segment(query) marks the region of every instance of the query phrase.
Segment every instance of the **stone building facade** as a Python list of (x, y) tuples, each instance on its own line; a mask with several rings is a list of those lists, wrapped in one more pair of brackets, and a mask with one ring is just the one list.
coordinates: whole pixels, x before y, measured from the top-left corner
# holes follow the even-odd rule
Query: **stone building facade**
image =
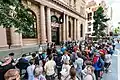
[(57, 44), (61, 41), (76, 40), (80, 40), (85, 38), (85, 24), (86, 18), (85, 14), (86, 4), (84, 0), (21, 0), (22, 4), (29, 9), (28, 11), (34, 16), (36, 20), (33, 27), (34, 27), (36, 34), (36, 36), (32, 37), (23, 37), (22, 34), (14, 33), (15, 29), (12, 28), (10, 29), (1, 28), (0, 26), (0, 32), (3, 34), (0, 34), (1, 37), (0, 42), (0, 47), (6, 47), (10, 42), (11, 46), (21, 46), (25, 45), (40, 44), (40, 43), (43, 44), (49, 42), (49, 43), (54, 42), (58, 43)]
[[(108, 8), (105, 2), (106, 1), (102, 1), (98, 3), (94, 1), (90, 1), (92, 2), (88, 2), (86, 5), (86, 14), (87, 18), (86, 21), (86, 26), (87, 26), (85, 30), (86, 36), (90, 35), (88, 36), (90, 37), (94, 37), (92, 36), (91, 36), (94, 31), (93, 28), (93, 24), (94, 20), (93, 17), (95, 12), (98, 8), (98, 7), (102, 6), (104, 10), (104, 15), (108, 18), (110, 18), (109, 14), (112, 15), (110, 14), (112, 13), (108, 13)], [(108, 35), (110, 31), (109, 28), (110, 30), (110, 24), (109, 26), (110, 22), (109, 20), (106, 24), (107, 26), (105, 30), (105, 31)]]
[(87, 12), (86, 17), (87, 15), (87, 20), (86, 24), (87, 26), (85, 32), (86, 30), (86, 35), (90, 35), (91, 36), (93, 32), (93, 26), (94, 18), (93, 20), (94, 13), (97, 9), (98, 7), (97, 3), (94, 1), (90, 1), (92, 2), (87, 3), (86, 8), (86, 14)]

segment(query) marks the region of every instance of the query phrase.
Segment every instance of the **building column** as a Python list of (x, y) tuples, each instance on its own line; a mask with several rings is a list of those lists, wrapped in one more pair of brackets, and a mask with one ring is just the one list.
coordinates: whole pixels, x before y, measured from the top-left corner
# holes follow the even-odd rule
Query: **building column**
[(21, 34), (20, 34), (14, 31), (17, 30), (15, 28), (11, 28), (11, 41), (12, 45), (10, 46), (22, 46), (22, 38)]
[(66, 39), (68, 42), (69, 38), (69, 34), (68, 27), (69, 29), (68, 24), (68, 15), (66, 15)]
[(59, 30), (60, 38), (59, 40), (61, 43), (62, 39), (62, 25), (61, 24)]
[(48, 43), (51, 43), (52, 42), (51, 37), (51, 17), (50, 8), (47, 7), (47, 39)]
[(40, 20), (41, 24), (40, 22), (41, 32), (41, 42), (42, 44), (46, 43), (46, 32), (45, 19), (45, 9), (44, 5), (40, 5), (40, 13), (41, 17), (40, 15)]
[(63, 16), (63, 22), (64, 20), (63, 25), (63, 41), (67, 40), (66, 39), (65, 34), (65, 13)]
[(76, 40), (76, 19), (74, 19), (74, 40)]
[(4, 27), (3, 29), (1, 25), (0, 30), (1, 34), (0, 35), (1, 36), (0, 43), (0, 47), (8, 47), (7, 42), (6, 29)]
[(77, 26), (76, 30), (77, 28), (76, 32), (77, 36), (76, 34), (77, 40), (80, 40), (80, 31), (79, 20), (77, 18)]
[(71, 28), (71, 40), (74, 40), (73, 28), (73, 20), (70, 16)]

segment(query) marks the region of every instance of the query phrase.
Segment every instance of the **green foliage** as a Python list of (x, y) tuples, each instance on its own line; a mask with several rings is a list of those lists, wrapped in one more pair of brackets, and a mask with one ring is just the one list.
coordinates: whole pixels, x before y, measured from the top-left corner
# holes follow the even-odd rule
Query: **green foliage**
[(106, 23), (109, 19), (105, 17), (107, 16), (104, 15), (104, 9), (101, 7), (99, 7), (95, 13), (93, 17), (94, 18), (93, 27), (94, 32), (95, 31), (92, 35), (96, 37), (95, 41), (96, 40), (101, 38), (99, 37), (102, 37), (106, 35), (106, 33), (104, 31), (107, 26)]
[(114, 33), (114, 35), (118, 35), (120, 32), (120, 28), (118, 27), (113, 29), (115, 30), (113, 31)]
[(3, 26), (5, 28), (11, 27), (15, 27), (17, 29), (16, 32), (21, 33), (25, 34), (23, 35), (27, 34), (31, 35), (35, 33), (34, 32), (33, 27), (31, 27), (34, 23), (34, 18), (29, 12), (28, 14), (28, 9), (23, 6), (20, 2), (19, 0), (0, 0), (0, 26)]

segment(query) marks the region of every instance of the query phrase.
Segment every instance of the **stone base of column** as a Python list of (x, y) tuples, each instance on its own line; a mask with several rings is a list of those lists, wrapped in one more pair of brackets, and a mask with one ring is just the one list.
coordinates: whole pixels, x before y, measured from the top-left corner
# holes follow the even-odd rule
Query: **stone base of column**
[(9, 46), (7, 45), (0, 45), (0, 48), (7, 48)]
[(12, 44), (11, 47), (21, 47), (23, 45), (17, 44)]

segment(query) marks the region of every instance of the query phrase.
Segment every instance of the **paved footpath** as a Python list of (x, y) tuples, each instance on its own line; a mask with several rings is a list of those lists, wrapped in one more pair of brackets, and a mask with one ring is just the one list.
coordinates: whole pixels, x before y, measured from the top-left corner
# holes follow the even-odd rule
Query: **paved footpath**
[[(108, 74), (104, 73), (103, 78), (102, 80), (113, 80), (113, 76), (114, 74), (112, 70), (112, 68), (115, 69), (117, 67), (113, 65), (112, 66), (111, 64), (110, 69), (112, 72), (110, 72), (106, 73)], [(116, 44), (116, 49), (117, 49), (114, 54), (120, 53), (120, 44)], [(115, 78), (118, 76), (116, 75), (115, 74), (114, 79), (115, 80)], [(112, 61), (115, 61), (113, 59), (115, 58), (112, 58)], [(114, 63), (116, 66), (117, 63), (118, 62)]]

